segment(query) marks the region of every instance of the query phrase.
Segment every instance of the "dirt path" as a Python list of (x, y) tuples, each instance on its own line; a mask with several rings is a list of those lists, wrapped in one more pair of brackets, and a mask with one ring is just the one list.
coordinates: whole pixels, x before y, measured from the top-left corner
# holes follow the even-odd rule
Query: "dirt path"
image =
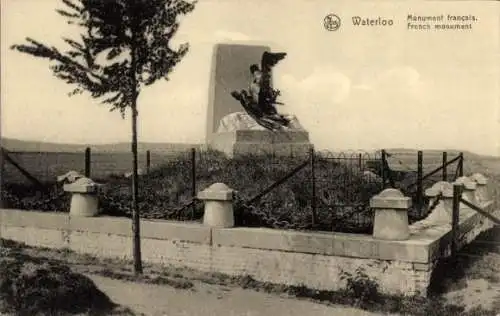
[(330, 315), (372, 316), (381, 315), (357, 309), (338, 306), (329, 306), (302, 300), (287, 298), (286, 297), (237, 288), (228, 288), (221, 286), (198, 283), (193, 289), (181, 290), (165, 286), (132, 282), (117, 280), (91, 274), (87, 274), (95, 283), (104, 292), (116, 303), (128, 307), (137, 312), (152, 316), (167, 315), (201, 315), (205, 316), (236, 315), (254, 316), (261, 315), (301, 315), (309, 315), (313, 316)]

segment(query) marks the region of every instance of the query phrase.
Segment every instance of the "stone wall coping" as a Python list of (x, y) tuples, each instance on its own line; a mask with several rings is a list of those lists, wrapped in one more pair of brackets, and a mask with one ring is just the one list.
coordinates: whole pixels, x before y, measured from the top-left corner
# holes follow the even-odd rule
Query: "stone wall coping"
[(411, 207), (412, 202), (411, 198), (407, 197), (384, 197), (376, 196), (370, 199), (370, 206), (371, 208), (380, 209), (395, 209), (406, 210), (410, 207)]
[[(410, 237), (406, 241), (377, 240), (370, 235), (324, 232), (306, 232), (260, 228), (248, 228), (244, 227), (228, 228), (213, 228), (204, 226), (200, 223), (159, 220), (141, 220), (141, 237), (147, 239), (173, 240), (217, 246), (261, 249), (275, 251), (291, 252), (371, 259), (390, 260), (419, 263), (429, 263), (443, 255), (450, 243), (445, 242), (451, 235), (451, 226), (447, 224), (437, 226), (421, 221), (410, 226)], [(104, 216), (87, 218), (73, 217), (66, 213), (54, 213), (4, 209), (0, 209), (0, 227), (33, 227), (70, 232), (73, 231), (126, 236), (132, 238), (131, 224), (130, 219)], [(464, 211), (460, 219), (460, 231), (467, 231), (482, 215), (469, 209), (470, 213)], [(493, 202), (483, 203), (483, 208), (490, 211)]]
[(460, 181), (454, 182), (454, 184), (458, 184), (462, 185), (463, 189), (468, 191), (472, 191), (476, 189), (477, 185), (477, 182), (467, 181), (463, 180), (465, 181)]
[(222, 183), (215, 183), (210, 186), (197, 194), (197, 198), (201, 200), (216, 201), (232, 201), (235, 191), (226, 185)]
[(96, 186), (93, 184), (79, 184), (71, 183), (69, 184), (64, 184), (62, 189), (66, 192), (75, 193), (95, 193), (98, 191)]
[(67, 183), (63, 185), (63, 189), (65, 192), (76, 193), (96, 193), (100, 191), (100, 190), (104, 188), (103, 184), (96, 183), (92, 180), (88, 178), (84, 177), (80, 178), (78, 178), (75, 182), (71, 183)]
[(437, 188), (432, 187), (425, 190), (425, 195), (428, 197), (435, 197), (442, 193), (442, 191), (438, 188)]
[(273, 143), (306, 143), (310, 144), (309, 133), (304, 130), (292, 130), (272, 132), (265, 130), (234, 130), (236, 131), (224, 132), (216, 132), (211, 135), (211, 142), (223, 140), (226, 141), (247, 143), (245, 142), (256, 143), (264, 143), (268, 144)]
[[(127, 218), (114, 217), (110, 216), (84, 217), (73, 217), (66, 213), (30, 211), (9, 209), (0, 209), (0, 226), (29, 227), (33, 227), (65, 231), (77, 231), (84, 232), (110, 234), (128, 237), (133, 237), (132, 231), (131, 220)], [(201, 223), (160, 220), (141, 220), (141, 237), (155, 239), (180, 240), (196, 243), (209, 244), (211, 239), (211, 232), (209, 227), (205, 227)]]
[(482, 174), (480, 173), (476, 173), (469, 177), (479, 185), (486, 185), (488, 181), (488, 179)]
[(442, 198), (445, 199), (452, 199), (453, 197), (453, 188), (449, 189), (450, 188), (448, 188), (444, 189), (441, 193), (442, 193)]
[(370, 207), (378, 209), (408, 209), (411, 205), (411, 198), (405, 196), (397, 189), (390, 188), (384, 190), (370, 199)]

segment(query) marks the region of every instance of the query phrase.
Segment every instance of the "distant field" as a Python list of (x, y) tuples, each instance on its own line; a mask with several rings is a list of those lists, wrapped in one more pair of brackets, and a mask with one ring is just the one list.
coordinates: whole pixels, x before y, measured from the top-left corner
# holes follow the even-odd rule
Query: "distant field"
[[(85, 167), (85, 158), (84, 153), (40, 152), (11, 152), (9, 156), (41, 182), (53, 182), (57, 176), (72, 170), (84, 173)], [(91, 156), (91, 177), (95, 179), (101, 179), (109, 177), (111, 175), (122, 175), (127, 172), (131, 172), (132, 162), (132, 155), (129, 153), (93, 153)], [(29, 183), (27, 179), (12, 165), (6, 161), (4, 166), (3, 179), (6, 183)], [(174, 153), (157, 153), (151, 152), (150, 160), (152, 168), (162, 164), (178, 154)], [(139, 155), (139, 168), (146, 170), (146, 153), (142, 151)], [(184, 154), (188, 155), (189, 151)]]
[[(85, 148), (91, 148), (91, 177), (95, 179), (107, 178), (111, 175), (121, 175), (132, 170), (132, 157), (129, 143), (120, 143), (99, 145), (63, 144), (31, 141), (3, 138), (1, 142), (2, 147), (8, 150), (11, 158), (41, 182), (53, 182), (57, 176), (72, 170), (78, 171), (83, 173), (85, 168)], [(151, 151), (150, 161), (152, 169), (181, 153), (188, 155), (191, 148), (199, 148), (200, 144), (158, 143), (138, 143), (139, 158), (139, 168), (146, 170), (146, 151)], [(30, 183), (11, 163), (5, 162), (2, 176), (2, 180), (7, 183)]]

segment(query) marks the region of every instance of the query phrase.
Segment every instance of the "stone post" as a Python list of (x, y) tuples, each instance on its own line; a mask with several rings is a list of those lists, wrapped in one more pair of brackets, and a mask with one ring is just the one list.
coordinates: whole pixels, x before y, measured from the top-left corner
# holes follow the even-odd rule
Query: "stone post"
[(57, 182), (60, 183), (73, 183), (77, 180), (84, 177), (85, 176), (76, 171), (72, 170), (63, 175), (57, 177)]
[[(467, 177), (463, 176), (465, 177), (460, 177), (456, 179), (455, 184), (457, 184), (462, 185), (463, 189), (463, 193), (462, 195), (463, 199), (475, 205), (479, 204), (476, 200), (476, 182)], [(470, 208), (464, 205), (463, 207), (466, 208)]]
[(449, 182), (443, 181), (439, 181), (435, 183), (430, 188), (426, 189), (424, 193), (427, 198), (428, 196), (429, 200), (429, 207), (431, 207), (435, 202), (437, 197), (443, 190), (444, 189), (451, 185)]
[(234, 227), (233, 197), (234, 190), (233, 190), (223, 183), (216, 183), (203, 190), (198, 193), (197, 198), (204, 201), (204, 214), (203, 223), (208, 226), (225, 228)]
[(410, 233), (408, 219), (408, 210), (411, 205), (411, 199), (404, 196), (398, 189), (387, 189), (370, 199), (370, 207), (375, 209), (375, 215), (373, 233), (373, 237), (377, 239), (394, 240), (408, 240)]
[(436, 183), (430, 188), (425, 191), (426, 196), (434, 200), (430, 203), (434, 202), (436, 197), (441, 194), (440, 200), (434, 209), (430, 213), (427, 217), (426, 220), (430, 222), (442, 224), (450, 224), (452, 219), (453, 197), (453, 185), (450, 183), (441, 181)]
[(72, 183), (68, 183), (64, 184), (63, 188), (65, 192), (70, 192), (72, 195), (71, 199), (70, 212), (70, 216), (87, 217), (92, 217), (98, 215), (98, 193), (102, 185), (96, 183), (92, 180), (85, 177), (81, 177)]
[(481, 204), (482, 204), (491, 200), (488, 191), (487, 187), (488, 179), (483, 175), (479, 173), (475, 173), (469, 178), (472, 180), (476, 183), (477, 187), (476, 188), (476, 201)]

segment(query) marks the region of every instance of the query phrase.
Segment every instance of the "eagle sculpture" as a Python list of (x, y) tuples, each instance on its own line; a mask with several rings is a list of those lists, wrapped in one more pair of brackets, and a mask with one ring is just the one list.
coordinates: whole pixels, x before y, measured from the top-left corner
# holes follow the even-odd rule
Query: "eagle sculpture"
[(276, 98), (280, 95), (280, 91), (272, 88), (271, 83), (271, 73), (272, 69), (277, 63), (285, 58), (286, 53), (272, 53), (267, 51), (262, 54), (260, 71), (261, 75), (259, 86), (258, 100), (254, 99), (250, 91), (243, 90), (239, 91), (232, 91), (231, 94), (236, 100), (238, 100), (247, 113), (260, 125), (269, 130), (274, 131), (280, 130), (289, 125), (290, 121), (278, 113), (275, 106), (282, 103), (278, 102)]

